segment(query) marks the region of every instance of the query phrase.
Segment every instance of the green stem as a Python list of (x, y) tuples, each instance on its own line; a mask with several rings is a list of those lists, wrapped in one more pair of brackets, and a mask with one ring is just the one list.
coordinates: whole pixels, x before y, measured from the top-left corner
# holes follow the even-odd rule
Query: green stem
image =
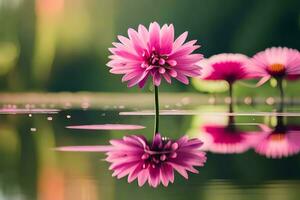
[(158, 89), (158, 86), (154, 86), (155, 92), (155, 124), (154, 135), (159, 132), (159, 100), (158, 91), (159, 93)]
[(229, 82), (228, 81), (229, 89), (229, 96), (230, 98), (229, 111), (231, 114), (233, 111), (233, 84)]
[(280, 103), (279, 112), (282, 112), (283, 111), (284, 103), (284, 95), (283, 84), (283, 80), (282, 78), (278, 78), (277, 81), (278, 86), (280, 93)]

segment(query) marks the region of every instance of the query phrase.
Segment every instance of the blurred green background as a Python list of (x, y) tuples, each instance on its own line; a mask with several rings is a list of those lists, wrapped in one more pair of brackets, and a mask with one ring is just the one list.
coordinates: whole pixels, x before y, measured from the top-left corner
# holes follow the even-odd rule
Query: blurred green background
[[(129, 27), (135, 28), (140, 24), (148, 25), (152, 21), (174, 24), (177, 36), (184, 31), (189, 31), (189, 39), (197, 39), (202, 48), (198, 51), (207, 57), (224, 52), (239, 52), (250, 56), (270, 46), (284, 46), (300, 49), (300, 0), (151, 0), (0, 0), (0, 92), (57, 92), (61, 91), (122, 92), (140, 93), (141, 89), (135, 88), (128, 89), (126, 84), (121, 83), (121, 76), (110, 74), (105, 64), (108, 60), (108, 49), (118, 34), (126, 35)], [(112, 178), (107, 163), (100, 161), (104, 154), (58, 153), (51, 150), (54, 146), (107, 144), (108, 139), (122, 137), (123, 133), (112, 131), (89, 132), (66, 129), (67, 125), (109, 123), (131, 123), (145, 125), (147, 130), (132, 132), (142, 134), (150, 138), (152, 134), (153, 116), (119, 116), (119, 111), (139, 109), (152, 109), (152, 98), (122, 94), (99, 96), (101, 106), (94, 110), (79, 110), (82, 102), (94, 103), (86, 100), (83, 93), (71, 110), (68, 106), (73, 97), (68, 97), (66, 102), (60, 102), (60, 96), (50, 97), (44, 94), (38, 97), (29, 98), (24, 95), (14, 98), (8, 95), (5, 99), (12, 104), (18, 104), (12, 100), (25, 101), (34, 99), (37, 106), (55, 107), (60, 104), (47, 104), (46, 100), (56, 100), (67, 108), (57, 115), (0, 115), (0, 199), (52, 200), (77, 199), (150, 199), (200, 199), (299, 199), (300, 155), (279, 160), (273, 160), (257, 155), (252, 149), (245, 154), (229, 155), (208, 154), (209, 160), (205, 168), (201, 169), (200, 175), (192, 175), (188, 182), (177, 175), (175, 184), (166, 189), (153, 190), (149, 187), (139, 188), (134, 184), (127, 184), (125, 179), (118, 181)], [(198, 130), (204, 122), (198, 124), (194, 127), (194, 116), (162, 116), (162, 132), (167, 136), (176, 138), (188, 132)], [(161, 109), (185, 109), (184, 104), (185, 100), (198, 106), (197, 98), (182, 94), (177, 98), (168, 94), (161, 95)], [(264, 96), (277, 95), (277, 90), (268, 83), (261, 88), (255, 89), (236, 84), (236, 94), (242, 96)], [(172, 85), (162, 84), (161, 92), (199, 92), (193, 85), (185, 86), (175, 81)], [(243, 107), (236, 106), (237, 112), (271, 111), (274, 107), (270, 105), (258, 107), (254, 104)], [(268, 123), (268, 117), (238, 117), (237, 123)], [(290, 95), (298, 95), (300, 90), (299, 81), (287, 83), (286, 91)], [(202, 111), (219, 111), (216, 105), (198, 107)], [(296, 117), (287, 121), (292, 124), (297, 124), (300, 118)], [(227, 107), (223, 106), (221, 111), (226, 113)], [(299, 111), (299, 107), (293, 107), (293, 111)], [(202, 83), (204, 88), (208, 88), (207, 83)], [(142, 92), (150, 91), (147, 86)]]
[[(107, 49), (116, 38), (118, 34), (127, 35), (127, 29), (131, 27), (135, 28), (140, 24), (148, 25), (152, 21), (174, 24), (177, 36), (184, 31), (189, 31), (189, 39), (196, 39), (203, 47), (198, 51), (208, 57), (214, 54), (225, 52), (239, 52), (251, 56), (257, 52), (271, 46), (286, 46), (292, 48), (300, 49), (300, 0), (229, 0), (225, 2), (220, 0), (126, 0), (0, 0), (0, 91), (12, 92), (23, 91), (82, 91), (137, 92), (138, 88), (127, 89), (126, 84), (121, 84), (121, 76), (110, 74), (106, 65), (108, 53)], [(192, 87), (182, 85), (177, 82), (171, 86), (163, 84), (163, 91), (187, 91), (196, 92), (197, 90)], [(254, 95), (253, 89), (246, 89), (242, 86), (237, 86), (237, 94)], [(299, 82), (292, 82), (289, 88), (289, 93), (296, 93)], [(268, 84), (261, 88), (271, 95), (275, 90)]]

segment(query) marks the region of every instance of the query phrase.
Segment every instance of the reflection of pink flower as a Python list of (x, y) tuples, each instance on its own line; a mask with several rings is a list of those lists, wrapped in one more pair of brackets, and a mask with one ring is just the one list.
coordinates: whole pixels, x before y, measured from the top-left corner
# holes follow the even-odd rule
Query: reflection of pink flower
[(287, 126), (284, 131), (280, 132), (274, 131), (265, 126), (264, 130), (264, 138), (263, 138), (256, 144), (254, 146), (256, 152), (269, 158), (278, 158), (287, 157), (296, 154), (300, 152), (300, 127), (297, 127)]
[(207, 125), (203, 127), (203, 132), (199, 135), (199, 139), (203, 141), (204, 143), (203, 147), (201, 149), (206, 151), (210, 151), (216, 153), (230, 154), (233, 153), (242, 153), (246, 151), (251, 148), (252, 140), (254, 133), (248, 133), (237, 130), (230, 129), (230, 127), (228, 126), (216, 125)]
[(114, 171), (113, 176), (117, 176), (118, 179), (128, 175), (128, 182), (132, 182), (137, 178), (139, 186), (143, 186), (148, 179), (149, 186), (156, 187), (161, 183), (166, 187), (170, 181), (173, 183), (174, 179), (174, 169), (184, 177), (188, 178), (187, 171), (198, 173), (198, 171), (192, 166), (203, 166), (206, 160), (205, 153), (199, 150), (199, 148), (202, 144), (201, 140), (195, 139), (190, 140), (185, 136), (176, 141), (163, 138), (158, 132), (150, 145), (143, 136), (127, 136), (122, 139), (112, 140), (110, 142), (112, 146), (110, 151), (108, 151), (106, 160), (111, 163), (110, 169)]
[(248, 57), (244, 55), (240, 54), (236, 54), (225, 53), (221, 54), (215, 55), (208, 59), (204, 59), (198, 63), (202, 68), (203, 66), (203, 71), (201, 77), (202, 79), (209, 80), (224, 80), (230, 83), (232, 83), (238, 80), (249, 78), (249, 74), (247, 69), (246, 66), (249, 61)]
[(185, 32), (174, 41), (174, 29), (173, 25), (164, 25), (160, 28), (158, 23), (155, 22), (150, 24), (148, 31), (143, 25), (139, 25), (138, 32), (130, 28), (128, 31), (129, 38), (118, 36), (120, 43), (113, 43), (114, 47), (109, 49), (112, 54), (109, 58), (112, 60), (106, 64), (111, 68), (110, 72), (116, 74), (124, 74), (122, 80), (123, 82), (128, 81), (128, 87), (131, 87), (137, 84), (141, 87), (144, 86), (149, 76), (152, 76), (154, 85), (159, 86), (161, 82), (162, 77), (170, 84), (172, 77), (183, 83), (188, 84), (189, 82), (188, 77), (192, 77), (200, 75), (200, 67), (195, 64), (204, 57), (200, 54), (192, 54), (192, 52), (201, 46), (195, 45), (196, 40), (191, 41), (184, 44), (187, 37), (187, 32)]
[(253, 70), (252, 75), (259, 77), (265, 77), (266, 80), (272, 77), (279, 78), (298, 78), (300, 74), (300, 54), (298, 50), (284, 47), (272, 47), (258, 53), (252, 58), (252, 63), (250, 67)]

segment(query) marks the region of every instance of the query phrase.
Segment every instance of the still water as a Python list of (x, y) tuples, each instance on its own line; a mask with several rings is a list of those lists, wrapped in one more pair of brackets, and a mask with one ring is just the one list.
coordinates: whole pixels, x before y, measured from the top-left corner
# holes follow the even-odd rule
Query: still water
[[(118, 180), (111, 176), (112, 172), (108, 169), (110, 165), (104, 161), (105, 155), (100, 152), (74, 152), (56, 151), (55, 147), (68, 146), (79, 146), (106, 145), (111, 138), (118, 138), (130, 134), (141, 134), (150, 139), (153, 131), (153, 116), (152, 105), (142, 101), (140, 97), (130, 103), (122, 101), (122, 96), (95, 103), (96, 101), (61, 99), (54, 101), (36, 100), (32, 103), (27, 99), (20, 99), (16, 102), (7, 102), (1, 106), (0, 119), (0, 200), (60, 200), (137, 199), (199, 199), (203, 200), (210, 199), (230, 200), (235, 199), (272, 199), (297, 200), (300, 195), (300, 126), (299, 106), (293, 105), (286, 106), (284, 113), (277, 113), (274, 109), (277, 105), (259, 104), (239, 104), (234, 107), (235, 113), (227, 114), (228, 106), (224, 104), (215, 104), (211, 102), (201, 106), (188, 97), (162, 101), (161, 134), (166, 137), (176, 139), (186, 134), (192, 137), (199, 137), (204, 143), (203, 150), (207, 151), (207, 161), (204, 167), (199, 168), (200, 174), (189, 174), (188, 181), (176, 173), (174, 184), (170, 184), (167, 188), (160, 186), (154, 189), (145, 184), (141, 189), (136, 182), (128, 184), (126, 178)], [(116, 104), (117, 100), (121, 100), (122, 104)]]

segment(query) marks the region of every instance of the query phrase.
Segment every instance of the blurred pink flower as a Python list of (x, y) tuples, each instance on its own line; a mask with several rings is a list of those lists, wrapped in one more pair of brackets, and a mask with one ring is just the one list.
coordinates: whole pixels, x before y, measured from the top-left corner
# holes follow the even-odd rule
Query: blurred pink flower
[(254, 145), (254, 147), (255, 151), (259, 154), (264, 155), (269, 158), (278, 158), (287, 157), (296, 154), (300, 152), (300, 127), (291, 126), (287, 126), (279, 128), (277, 128), (274, 130), (266, 126), (264, 126), (264, 131), (263, 133), (264, 137), (260, 139), (260, 141)]
[(220, 125), (206, 125), (202, 127), (203, 131), (201, 133), (198, 138), (202, 141), (203, 141), (204, 145), (201, 148), (201, 150), (214, 152), (215, 153), (230, 154), (237, 153), (241, 153), (245, 152), (251, 148), (254, 140), (254, 135), (258, 135), (254, 132), (247, 132), (241, 131), (236, 129), (236, 127), (232, 127), (235, 125), (228, 126)]
[(249, 62), (249, 58), (247, 56), (240, 54), (223, 53), (221, 54), (215, 55), (207, 59), (203, 59), (198, 63), (203, 69), (202, 73), (200, 77), (201, 78), (205, 80), (224, 80), (228, 82), (229, 83), (233, 83), (238, 80), (250, 78), (249, 76), (249, 72), (246, 67), (248, 62)]
[(138, 84), (142, 88), (145, 84), (149, 76), (152, 76), (153, 82), (154, 85), (159, 86), (163, 77), (170, 84), (172, 77), (185, 84), (189, 83), (188, 77), (194, 77), (200, 75), (200, 67), (195, 64), (203, 58), (203, 54), (192, 54), (192, 52), (200, 47), (199, 45), (195, 45), (196, 40), (194, 40), (184, 43), (189, 33), (185, 32), (174, 41), (174, 28), (172, 24), (168, 26), (167, 23), (160, 28), (159, 24), (155, 22), (150, 24), (148, 31), (143, 25), (139, 25), (138, 32), (131, 28), (127, 30), (129, 38), (118, 35), (119, 43), (113, 43), (114, 47), (108, 50), (113, 54), (108, 57), (111, 59), (107, 64), (110, 68), (110, 72), (114, 74), (124, 74), (122, 80), (123, 82), (128, 81), (128, 88)]
[(249, 67), (251, 67), (251, 75), (258, 77), (263, 77), (265, 81), (266, 81), (272, 77), (277, 78), (296, 79), (300, 77), (300, 54), (298, 50), (285, 47), (273, 47), (257, 53), (251, 60), (251, 63)]
[(159, 133), (157, 133), (151, 145), (143, 136), (127, 136), (122, 139), (112, 140), (110, 142), (112, 146), (110, 151), (108, 151), (106, 161), (111, 162), (110, 170), (113, 170), (113, 176), (117, 176), (118, 179), (128, 175), (128, 181), (129, 183), (137, 179), (139, 186), (143, 186), (147, 180), (149, 185), (156, 188), (161, 182), (164, 186), (168, 186), (169, 182), (174, 182), (174, 169), (185, 178), (187, 179), (188, 177), (187, 171), (198, 173), (194, 166), (203, 166), (206, 161), (205, 153), (199, 150), (202, 144), (201, 140), (195, 139), (188, 139), (185, 135), (176, 141), (170, 140), (163, 137), (163, 139)]

